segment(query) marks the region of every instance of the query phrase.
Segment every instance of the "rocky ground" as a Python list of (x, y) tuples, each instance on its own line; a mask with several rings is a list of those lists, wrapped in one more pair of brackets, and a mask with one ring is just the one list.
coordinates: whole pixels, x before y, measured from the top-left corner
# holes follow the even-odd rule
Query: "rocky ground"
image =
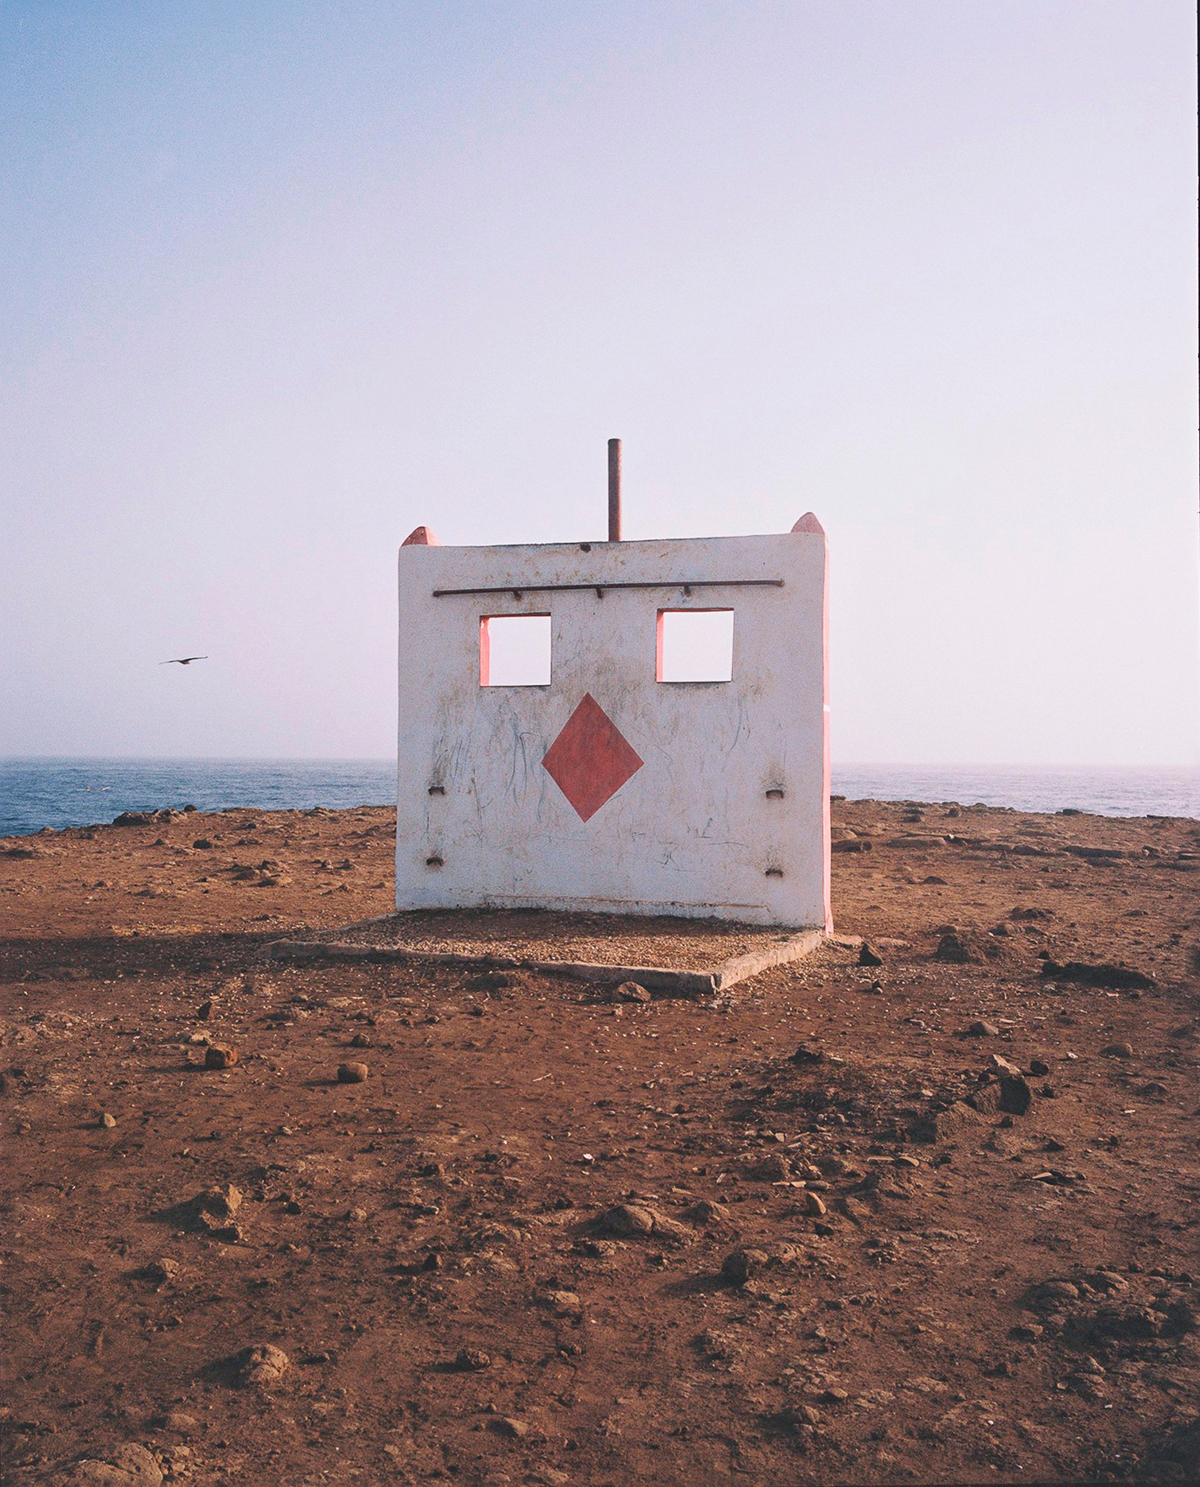
[(835, 916), (847, 941), (704, 1002), (626, 999), (546, 977), (357, 964), (278, 966), (264, 952), (271, 939), (388, 910), (392, 821), (386, 810), (169, 816), (0, 842), (0, 1041), (4, 1264), (3, 1481), (111, 1484), (419, 1482), (554, 1484), (1188, 1481), (1199, 1458), (1200, 823), (862, 802), (835, 805)]

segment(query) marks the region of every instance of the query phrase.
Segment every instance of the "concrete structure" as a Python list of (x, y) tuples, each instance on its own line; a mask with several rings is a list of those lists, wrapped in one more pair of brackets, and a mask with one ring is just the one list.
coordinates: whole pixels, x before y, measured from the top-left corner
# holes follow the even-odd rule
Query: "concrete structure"
[[(761, 924), (830, 930), (826, 540), (811, 514), (784, 536), (492, 547), (444, 547), (420, 527), (401, 550), (399, 565), (399, 705), (396, 908), (519, 907), (726, 918)], [(666, 649), (682, 614), (732, 612), (732, 673), (726, 681), (671, 681)], [(550, 662), (546, 685), (492, 685), (489, 621), (510, 616), (549, 616)]]

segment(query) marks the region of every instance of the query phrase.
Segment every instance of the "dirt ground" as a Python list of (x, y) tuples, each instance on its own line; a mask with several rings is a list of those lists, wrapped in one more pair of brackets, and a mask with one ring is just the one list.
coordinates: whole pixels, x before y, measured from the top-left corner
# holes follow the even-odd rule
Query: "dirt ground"
[[(191, 814), (0, 841), (0, 1127), (3, 1134), (3, 1482), (218, 1483), (709, 1484), (1190, 1480), (1200, 1457), (1200, 1228), (1200, 822), (837, 802), (834, 907), (839, 933), (861, 937), (705, 1000), (610, 1001), (611, 992), (543, 976), (374, 964), (279, 965), (266, 957), (269, 941), (390, 909), (392, 825), (389, 811)], [(366, 1065), (361, 1082), (338, 1082), (339, 1065)]]

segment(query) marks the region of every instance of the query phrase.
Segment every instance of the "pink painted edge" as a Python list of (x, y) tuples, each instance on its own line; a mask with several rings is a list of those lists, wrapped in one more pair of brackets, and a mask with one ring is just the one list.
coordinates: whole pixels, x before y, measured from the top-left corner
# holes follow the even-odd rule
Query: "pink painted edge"
[(405, 547), (412, 545), (437, 546), (442, 545), (433, 532), (427, 527), (423, 525), (415, 528), (400, 546)]
[(830, 625), (829, 596), (829, 556), (827, 542), (824, 549), (822, 615), (823, 725), (823, 894), (825, 928), (826, 934), (833, 934), (833, 925), (831, 883), (831, 797), (830, 688), (830, 667), (829, 644)]
[(825, 536), (823, 527), (814, 513), (810, 511), (801, 516), (792, 527), (792, 533), (810, 533)]
[(482, 616), (479, 623), (480, 655), (480, 687), (486, 687), (490, 686), (490, 647), (489, 616)]

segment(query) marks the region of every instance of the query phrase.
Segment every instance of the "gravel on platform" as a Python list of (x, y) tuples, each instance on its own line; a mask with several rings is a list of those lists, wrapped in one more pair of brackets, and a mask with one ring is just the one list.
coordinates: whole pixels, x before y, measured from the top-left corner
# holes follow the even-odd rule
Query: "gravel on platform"
[(313, 940), (485, 957), (508, 957), (521, 960), (583, 962), (600, 965), (658, 966), (703, 972), (733, 957), (770, 948), (796, 931), (711, 920), (579, 914), (533, 910), (440, 910), (409, 911), (309, 936)]

